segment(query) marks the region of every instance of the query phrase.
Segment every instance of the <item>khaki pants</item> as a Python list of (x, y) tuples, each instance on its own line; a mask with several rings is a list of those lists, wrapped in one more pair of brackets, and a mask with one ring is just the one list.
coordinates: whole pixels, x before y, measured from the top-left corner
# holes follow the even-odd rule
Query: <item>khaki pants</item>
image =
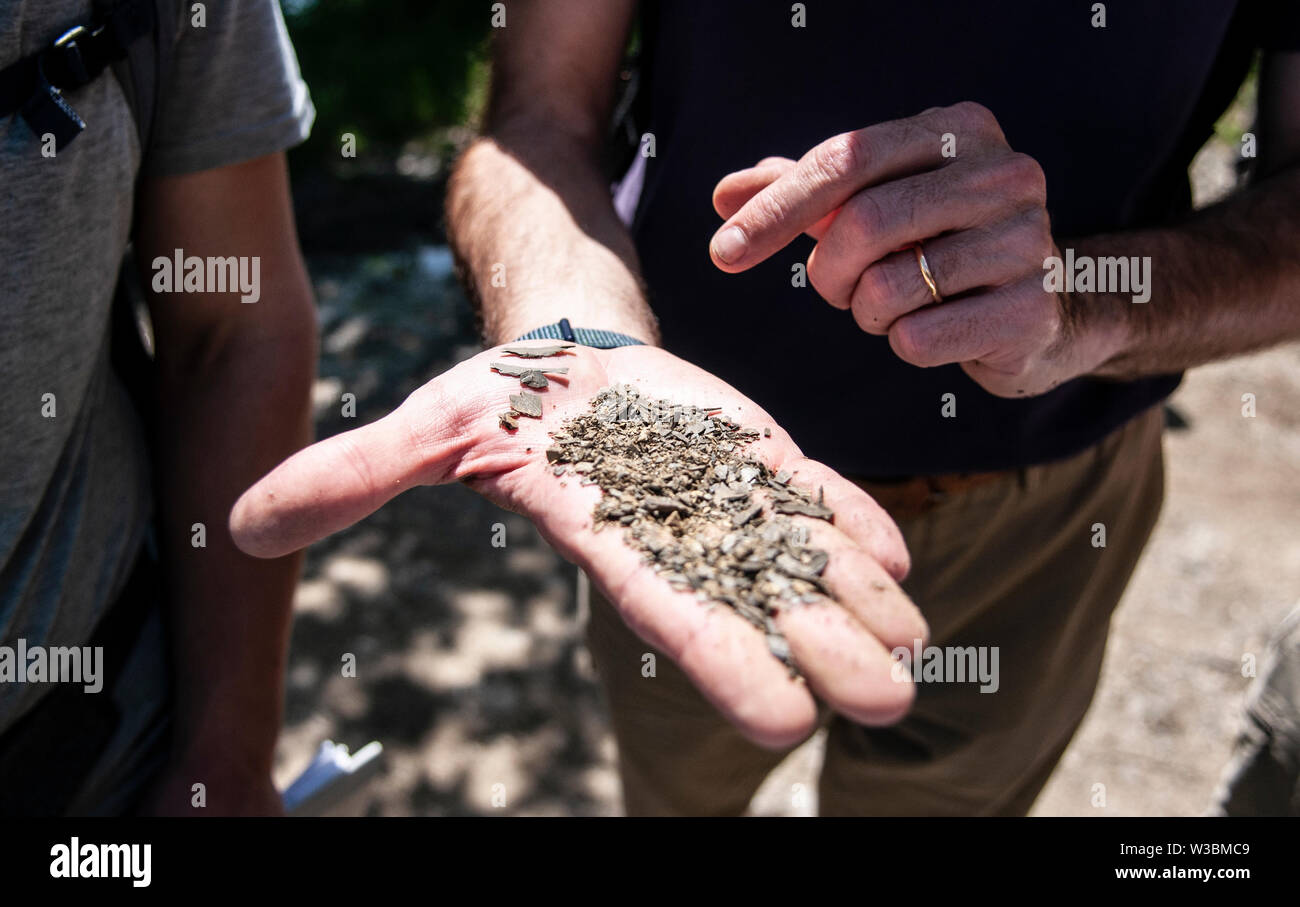
[[(915, 707), (901, 723), (888, 728), (867, 728), (828, 714), (828, 739), (818, 790), (822, 815), (1024, 815), (1043, 787), (1087, 710), (1098, 681), (1110, 619), (1156, 521), (1163, 495), (1162, 407), (1154, 407), (1088, 450), (1070, 459), (1009, 472), (948, 498), (921, 515), (890, 511), (900, 525), (913, 560), (904, 587), (930, 622), (933, 646), (997, 646), (999, 675), (997, 692), (981, 693), (979, 683), (919, 683)], [(629, 815), (731, 815), (743, 813), (756, 789), (786, 754), (757, 748), (738, 734), (695, 689), (668, 657), (657, 657), (657, 677), (642, 677), (642, 655), (652, 649), (628, 630), (610, 604), (592, 587), (586, 638), (606, 694), (617, 742), (626, 809)], [(889, 509), (891, 487), (859, 483)], [(1098, 524), (1104, 525), (1105, 547), (1095, 546)]]

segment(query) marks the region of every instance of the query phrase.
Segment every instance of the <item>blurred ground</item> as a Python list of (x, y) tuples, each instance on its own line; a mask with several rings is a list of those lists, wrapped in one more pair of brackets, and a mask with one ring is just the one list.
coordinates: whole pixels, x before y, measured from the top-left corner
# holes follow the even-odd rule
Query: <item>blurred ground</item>
[[(362, 524), (311, 549), (297, 598), (285, 721), (275, 778), (283, 788), (327, 737), (357, 748), (375, 738), (386, 746), (384, 770), (337, 813), (386, 815), (529, 814), (596, 815), (619, 813), (613, 744), (580, 635), (573, 570), (549, 550), (526, 521), (495, 508), (462, 487), (411, 490)], [(1204, 810), (1229, 751), (1244, 690), (1242, 656), (1261, 653), (1268, 634), (1300, 597), (1300, 406), (1300, 344), (1193, 371), (1170, 403), (1186, 427), (1167, 433), (1168, 495), (1156, 535), (1117, 614), (1101, 687), (1084, 727), (1034, 810), (1041, 815), (1192, 815)], [(319, 436), (340, 432), (386, 413), (420, 383), (477, 349), (472, 314), (453, 282), (447, 250), (431, 246), (405, 251), (345, 256), (319, 251), (308, 259), (319, 296), (324, 342), (316, 410)], [(787, 760), (755, 798), (754, 813), (781, 816), (814, 811), (819, 742), (816, 737)], [(1232, 188), (1234, 148), (1224, 140), (1206, 147), (1193, 170), (1199, 201), (1205, 202)], [(1255, 394), (1258, 416), (1242, 417), (1242, 394)], [(345, 392), (357, 395), (355, 419), (341, 416)], [(345, 655), (356, 657), (357, 677), (340, 676)], [(493, 548), (494, 526), (504, 523), (507, 545)], [(1098, 784), (1105, 785), (1105, 807), (1095, 806)]]
[[(526, 520), (500, 510), (462, 487), (414, 489), (356, 527), (311, 548), (298, 594), (289, 668), (286, 723), (280, 747), (276, 780), (283, 786), (305, 764), (325, 736), (356, 748), (375, 738), (385, 744), (385, 770), (359, 798), (336, 811), (369, 814), (466, 814), (492, 811), (493, 785), (503, 784), (508, 813), (589, 814), (613, 811), (617, 793), (611, 768), (613, 752), (575, 623), (575, 572), (550, 551)], [(455, 286), (446, 249), (428, 247), (414, 252), (312, 259), (323, 328), (321, 376), (316, 385), (317, 433), (324, 437), (386, 414), (419, 384), (475, 351), (476, 333), (469, 308)], [(344, 392), (357, 395), (355, 419), (341, 416)], [(356, 656), (356, 678), (341, 676), (344, 654)], [(493, 547), (494, 526), (505, 524), (506, 547)]]

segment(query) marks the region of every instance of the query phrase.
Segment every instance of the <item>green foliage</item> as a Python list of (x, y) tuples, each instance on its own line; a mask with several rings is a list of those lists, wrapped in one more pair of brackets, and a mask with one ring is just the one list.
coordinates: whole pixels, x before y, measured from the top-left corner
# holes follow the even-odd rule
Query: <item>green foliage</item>
[(1244, 133), (1253, 127), (1257, 104), (1258, 78), (1261, 59), (1261, 53), (1256, 53), (1249, 71), (1233, 102), (1214, 125), (1215, 136), (1235, 147), (1239, 147)]
[(423, 137), (471, 118), (482, 101), (486, 79), (486, 44), (490, 29), (491, 4), (450, 0), (282, 0), (286, 21), (318, 113), (312, 137), (302, 152), (315, 159), (337, 158), (343, 132), (355, 134), (359, 150), (376, 146), (393, 148), (410, 139)]

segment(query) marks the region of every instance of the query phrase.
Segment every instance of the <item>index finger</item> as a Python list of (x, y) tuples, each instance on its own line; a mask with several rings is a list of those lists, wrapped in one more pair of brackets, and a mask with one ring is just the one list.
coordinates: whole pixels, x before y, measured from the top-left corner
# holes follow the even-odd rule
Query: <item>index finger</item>
[(763, 261), (811, 228), (863, 188), (942, 165), (940, 132), (932, 122), (932, 114), (926, 113), (912, 118), (887, 122), (832, 137), (811, 149), (797, 163), (795, 167), (759, 191), (721, 226), (710, 242), (710, 254), (716, 266), (729, 273), (741, 272)]

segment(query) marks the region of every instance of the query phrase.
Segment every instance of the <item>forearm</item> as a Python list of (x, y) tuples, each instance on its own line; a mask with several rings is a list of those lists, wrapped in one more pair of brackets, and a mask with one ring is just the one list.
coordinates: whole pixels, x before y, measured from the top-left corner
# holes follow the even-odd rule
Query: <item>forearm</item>
[(650, 343), (658, 342), (657, 326), (642, 290), (636, 253), (626, 227), (618, 219), (590, 141), (550, 126), (518, 120), (473, 143), (458, 163), (447, 194), (448, 231), (466, 283), (480, 304), (488, 343), (507, 342), (529, 330), (567, 317), (574, 325), (618, 331)]
[(1176, 371), (1300, 337), (1300, 168), (1293, 165), (1222, 203), (1197, 213), (1185, 223), (1165, 228), (1061, 242), (1078, 256), (1150, 258), (1150, 301), (1135, 304), (1129, 292), (1063, 294), (1069, 322), (1075, 333), (1102, 337), (1111, 355), (1092, 373), (1100, 377), (1130, 378)]
[[(170, 365), (161, 357), (159, 416), (165, 430), (157, 453), (156, 476), (170, 607), (177, 700), (174, 718), (174, 761), (180, 764), (222, 767), (237, 778), (269, 778), (272, 756), (282, 717), (283, 683), (292, 598), (301, 562), (299, 554), (267, 562), (246, 556), (232, 544), (227, 519), (236, 498), (267, 471), (310, 441), (310, 386), (315, 367), (316, 334), (310, 322), (288, 333), (224, 339), (217, 348)], [(203, 523), (206, 547), (194, 547), (195, 523)]]

